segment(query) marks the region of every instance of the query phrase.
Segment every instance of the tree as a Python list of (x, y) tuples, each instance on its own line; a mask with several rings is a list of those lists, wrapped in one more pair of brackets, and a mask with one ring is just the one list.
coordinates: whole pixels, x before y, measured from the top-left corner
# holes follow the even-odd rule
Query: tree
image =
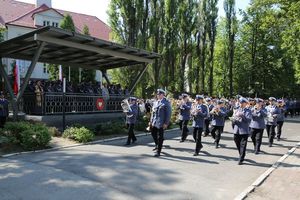
[(226, 16), (226, 24), (227, 44), (227, 50), (226, 55), (227, 61), (226, 65), (229, 71), (229, 96), (232, 97), (233, 95), (233, 71), (234, 51), (234, 43), (236, 31), (236, 19), (235, 4), (235, 0), (224, 0), (224, 8)]
[(4, 32), (7, 30), (5, 28), (1, 28), (0, 26), (0, 42), (4, 41)]
[(209, 93), (212, 97), (213, 93), (213, 88), (214, 80), (213, 82), (214, 72), (214, 51), (216, 38), (217, 30), (217, 25), (218, 9), (217, 4), (218, 6), (218, 0), (209, 0), (208, 2), (208, 6), (207, 6), (209, 11), (208, 20), (208, 28), (209, 48), (209, 72)]
[(83, 28), (83, 31), (82, 31), (84, 35), (90, 35), (89, 28), (86, 24), (85, 24)]
[[(79, 81), (89, 82), (90, 81), (94, 82), (95, 81), (96, 71), (97, 70), (89, 69), (85, 69), (79, 68), (79, 76), (81, 76), (81, 79)], [(83, 30), (84, 31), (82, 31), (84, 35), (90, 35), (89, 28), (87, 25), (84, 25)]]
[(196, 11), (196, 4), (194, 0), (189, 0), (187, 1), (181, 1), (179, 4), (179, 37), (181, 52), (181, 59), (180, 57), (181, 63), (180, 72), (179, 77), (180, 75), (180, 79), (179, 87), (180, 91), (185, 91), (186, 86), (184, 81), (189, 79), (186, 73), (187, 59), (192, 57), (192, 36), (196, 29), (196, 22), (197, 22), (195, 17)]
[[(197, 76), (196, 77), (196, 92), (199, 93), (199, 76), (201, 79), (200, 83), (201, 91), (203, 94), (205, 90), (205, 80), (206, 60), (207, 40), (208, 16), (208, 12), (207, 8), (208, 0), (204, 0), (199, 3), (198, 18), (198, 24), (197, 43), (197, 54), (199, 61), (200, 59), (200, 64), (198, 68), (197, 66), (196, 72)], [(200, 76), (200, 72), (201, 70), (201, 74)]]
[(74, 22), (72, 18), (68, 13), (67, 16), (66, 14), (60, 24), (60, 26), (62, 29), (71, 31), (75, 32), (75, 26)]
[[(79, 81), (79, 69), (77, 68), (72, 68), (71, 70), (70, 66), (62, 66), (62, 70), (64, 75), (66, 75), (68, 74), (71, 79), (70, 81), (74, 83), (78, 83)], [(75, 32), (76, 30), (74, 22), (72, 18), (68, 13), (67, 15), (65, 15), (61, 23), (60, 22), (60, 27), (65, 30), (71, 31)]]

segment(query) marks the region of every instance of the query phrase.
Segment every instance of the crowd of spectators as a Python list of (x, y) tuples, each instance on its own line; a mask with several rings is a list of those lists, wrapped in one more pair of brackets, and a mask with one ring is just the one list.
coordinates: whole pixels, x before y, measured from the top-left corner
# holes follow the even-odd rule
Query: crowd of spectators
[[(73, 82), (67, 82), (66, 85), (66, 92), (68, 93), (81, 94), (93, 95), (112, 96), (128, 96), (129, 92), (128, 88), (122, 88), (120, 84), (112, 85), (103, 84), (97, 83), (87, 82), (83, 82), (76, 84), (71, 83)], [(53, 81), (41, 80), (37, 80), (35, 81), (30, 81), (26, 89), (27, 94), (28, 93), (36, 93), (37, 89), (37, 87), (40, 92), (47, 93), (62, 93), (63, 91), (63, 84), (61, 80)]]

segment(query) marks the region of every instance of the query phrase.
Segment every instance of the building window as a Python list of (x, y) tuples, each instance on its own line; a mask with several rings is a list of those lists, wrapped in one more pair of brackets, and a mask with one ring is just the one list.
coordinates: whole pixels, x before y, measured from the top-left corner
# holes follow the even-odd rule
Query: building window
[(52, 26), (54, 27), (58, 27), (58, 23), (54, 22), (52, 22)]
[(49, 72), (46, 62), (45, 64), (44, 62), (43, 67), (43, 72), (44, 74), (48, 74)]
[(43, 26), (49, 26), (50, 25), (50, 21), (43, 21)]

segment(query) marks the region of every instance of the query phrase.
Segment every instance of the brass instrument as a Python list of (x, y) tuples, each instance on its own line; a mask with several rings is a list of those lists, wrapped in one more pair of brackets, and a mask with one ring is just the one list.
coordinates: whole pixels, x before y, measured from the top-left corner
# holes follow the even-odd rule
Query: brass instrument
[[(124, 99), (123, 101), (122, 99), (121, 106), (122, 108), (124, 113), (132, 112), (128, 99)], [(132, 115), (128, 115), (128, 117), (134, 116)]]
[(194, 116), (198, 114), (200, 112), (202, 112), (202, 109), (200, 104), (195, 103), (192, 105), (191, 114), (193, 116)]
[(254, 107), (255, 112), (256, 111), (260, 111), (261, 110), (261, 106), (256, 104)]
[(218, 107), (214, 107), (210, 113), (211, 114), (215, 115), (219, 115), (220, 111), (220, 108)]

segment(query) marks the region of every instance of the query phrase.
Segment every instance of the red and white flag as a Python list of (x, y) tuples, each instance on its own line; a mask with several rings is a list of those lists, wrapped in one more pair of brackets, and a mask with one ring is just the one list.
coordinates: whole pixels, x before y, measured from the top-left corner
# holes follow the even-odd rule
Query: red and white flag
[(16, 60), (16, 61), (13, 73), (14, 77), (14, 87), (13, 87), (15, 95), (17, 95), (20, 89), (20, 69), (19, 71), (20, 67), (20, 60)]

